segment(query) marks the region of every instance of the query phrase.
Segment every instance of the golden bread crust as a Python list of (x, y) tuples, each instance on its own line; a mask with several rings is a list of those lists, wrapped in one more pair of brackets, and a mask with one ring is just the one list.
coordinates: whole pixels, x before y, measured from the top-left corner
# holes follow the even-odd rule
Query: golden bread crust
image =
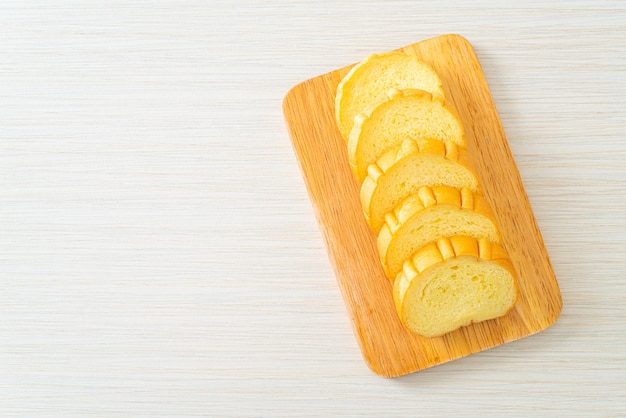
[[(410, 158), (417, 157), (421, 154), (428, 154), (438, 156), (448, 161), (460, 164), (475, 175), (475, 171), (470, 157), (467, 151), (463, 148), (459, 147), (453, 142), (444, 142), (425, 138), (421, 138), (416, 141), (414, 140), (404, 140), (399, 147), (388, 151), (375, 163), (368, 167), (368, 173), (361, 186), (360, 193), (360, 199), (366, 219), (374, 231), (377, 234), (384, 223), (384, 219), (381, 220), (375, 219), (372, 209), (372, 205), (379, 183), (379, 179), (384, 175), (393, 170), (394, 166), (399, 163), (405, 158)], [(476, 191), (479, 192), (478, 180), (476, 178)]]
[[(472, 192), (469, 188), (458, 189), (448, 186), (439, 186), (431, 187), (423, 186), (414, 194), (406, 198), (389, 213), (385, 217), (385, 223), (377, 235), (377, 246), (383, 267), (388, 277), (393, 280), (399, 266), (390, 270), (388, 259), (388, 252), (393, 240), (397, 238), (398, 231), (414, 217), (424, 210), (430, 207), (448, 205), (463, 210), (473, 211), (489, 219), (494, 226), (498, 223), (490, 206), (481, 194)], [(496, 226), (497, 238), (496, 243), (500, 243), (500, 237)]]

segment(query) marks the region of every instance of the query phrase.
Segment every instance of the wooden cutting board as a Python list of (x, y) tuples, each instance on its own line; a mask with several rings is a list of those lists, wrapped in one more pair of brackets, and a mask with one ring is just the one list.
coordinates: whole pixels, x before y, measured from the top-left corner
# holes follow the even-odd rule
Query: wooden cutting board
[(399, 321), (392, 300), (392, 285), (382, 271), (375, 244), (376, 238), (367, 225), (360, 205), (358, 188), (349, 167), (346, 146), (336, 126), (334, 115), (334, 102), (337, 85), (352, 66), (345, 67), (306, 81), (292, 88), (285, 97), (283, 108), (293, 144), (340, 289), (365, 361), (375, 373), (387, 377), (403, 375), (455, 359), (539, 332), (554, 323), (560, 314), (562, 303), (559, 289), (548, 255), (478, 60), (473, 49), (467, 40), (457, 35), (445, 35), (401, 48), (404, 52), (414, 54), (433, 67), (442, 79), (447, 101), (456, 111), (465, 127), (468, 150), (474, 161), (486, 198), (493, 208), (500, 226), (504, 244), (518, 273), (520, 296), (513, 310), (504, 317), (468, 326), (438, 338), (427, 339), (407, 331)]

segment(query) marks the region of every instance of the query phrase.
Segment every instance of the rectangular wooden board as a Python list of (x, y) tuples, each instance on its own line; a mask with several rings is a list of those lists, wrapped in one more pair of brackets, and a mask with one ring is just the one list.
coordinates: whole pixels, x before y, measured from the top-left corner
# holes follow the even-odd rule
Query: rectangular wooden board
[(365, 361), (374, 372), (385, 377), (400, 376), (455, 359), (539, 332), (554, 323), (560, 314), (562, 304), (560, 292), (548, 255), (478, 60), (470, 42), (458, 35), (444, 35), (398, 49), (415, 55), (434, 68), (442, 79), (447, 102), (457, 113), (465, 128), (468, 151), (473, 159), (486, 198), (496, 213), (504, 243), (518, 274), (520, 294), (514, 309), (504, 317), (467, 326), (441, 337), (428, 339), (409, 332), (399, 321), (392, 300), (392, 285), (383, 272), (376, 249), (376, 238), (367, 225), (362, 212), (357, 185), (349, 168), (346, 145), (337, 128), (334, 116), (334, 102), (337, 85), (352, 66), (345, 67), (306, 81), (292, 88), (285, 97), (283, 109), (293, 144), (338, 283)]

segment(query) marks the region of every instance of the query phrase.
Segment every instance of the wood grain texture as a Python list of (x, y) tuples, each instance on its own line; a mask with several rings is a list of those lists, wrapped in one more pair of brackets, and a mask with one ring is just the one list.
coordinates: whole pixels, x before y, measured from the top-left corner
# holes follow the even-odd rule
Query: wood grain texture
[(283, 107), (293, 142), (341, 290), (365, 361), (375, 373), (388, 377), (396, 377), (439, 364), (536, 333), (553, 324), (560, 314), (562, 304), (560, 292), (548, 255), (478, 60), (469, 42), (459, 35), (446, 35), (409, 45), (400, 50), (415, 55), (434, 68), (441, 77), (448, 102), (460, 119), (466, 131), (466, 141), (487, 200), (494, 209), (506, 248), (517, 273), (520, 296), (513, 310), (503, 317), (471, 325), (438, 338), (427, 339), (407, 331), (399, 322), (391, 296), (390, 282), (384, 275), (375, 243), (375, 237), (365, 222), (359, 200), (357, 186), (349, 167), (344, 143), (334, 120), (335, 93), (339, 82), (351, 67), (338, 70), (301, 83), (287, 94)]
[[(406, 417), (596, 417), (620, 417), (626, 409), (626, 216), (626, 112), (626, 9), (622, 0), (494, 2), (490, 0), (425, 2), (198, 0), (93, 1), (71, 0), (0, 1), (0, 401), (0, 417)], [(370, 371), (362, 359), (290, 141), (281, 106), (286, 92), (299, 82), (357, 61), (372, 51), (384, 51), (450, 32), (463, 34), (476, 49), (559, 281), (565, 307), (557, 323), (542, 333), (396, 379), (383, 379)]]

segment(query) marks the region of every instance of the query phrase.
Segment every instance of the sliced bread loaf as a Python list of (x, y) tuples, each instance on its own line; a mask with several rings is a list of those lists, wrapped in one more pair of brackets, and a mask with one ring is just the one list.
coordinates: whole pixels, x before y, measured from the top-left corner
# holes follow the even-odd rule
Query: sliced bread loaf
[(435, 71), (413, 55), (396, 52), (371, 55), (351, 69), (338, 85), (335, 104), (335, 114), (340, 133), (347, 142), (354, 123), (354, 117), (359, 113), (372, 106), (385, 100), (388, 90), (395, 88), (399, 89), (414, 88), (423, 90), (443, 96), (442, 83)]
[(425, 337), (434, 337), (439, 336), (471, 323), (491, 319), (505, 315), (514, 305), (517, 298), (517, 286), (513, 267), (507, 253), (503, 248), (484, 239), (478, 240), (468, 237), (443, 238), (418, 250), (414, 256), (404, 264), (403, 270), (397, 277), (394, 283), (393, 294), (395, 305), (400, 318), (407, 328)]
[(494, 243), (500, 243), (500, 236), (495, 218), (489, 205), (482, 195), (474, 193), (466, 187), (460, 190), (449, 186), (439, 186), (435, 187), (422, 187), (414, 194), (405, 199), (391, 212), (385, 216), (385, 224), (379, 232), (377, 242), (379, 252), (383, 266), (388, 277), (393, 280), (402, 269), (403, 263), (415, 252), (429, 243), (434, 242), (441, 237), (450, 237), (458, 235), (467, 236), (477, 239), (485, 238)]
[(416, 192), (423, 186), (431, 187), (445, 185), (460, 189), (467, 188), (474, 192), (479, 192), (479, 181), (473, 169), (467, 152), (452, 142), (444, 142), (428, 139), (421, 139), (417, 141), (411, 140), (403, 141), (400, 146), (385, 153), (376, 163), (369, 166), (367, 176), (363, 182), (360, 192), (361, 201), (366, 219), (373, 230), (378, 233), (385, 221), (385, 215), (393, 210), (403, 199)]
[(405, 90), (391, 90), (388, 94), (389, 99), (357, 115), (348, 143), (348, 154), (351, 168), (360, 183), (367, 174), (367, 167), (375, 162), (384, 152), (397, 146), (404, 140), (425, 137), (442, 141), (451, 141), (460, 146), (465, 146), (464, 130), (461, 122), (451, 109), (445, 105), (442, 97), (420, 90), (409, 89)]

